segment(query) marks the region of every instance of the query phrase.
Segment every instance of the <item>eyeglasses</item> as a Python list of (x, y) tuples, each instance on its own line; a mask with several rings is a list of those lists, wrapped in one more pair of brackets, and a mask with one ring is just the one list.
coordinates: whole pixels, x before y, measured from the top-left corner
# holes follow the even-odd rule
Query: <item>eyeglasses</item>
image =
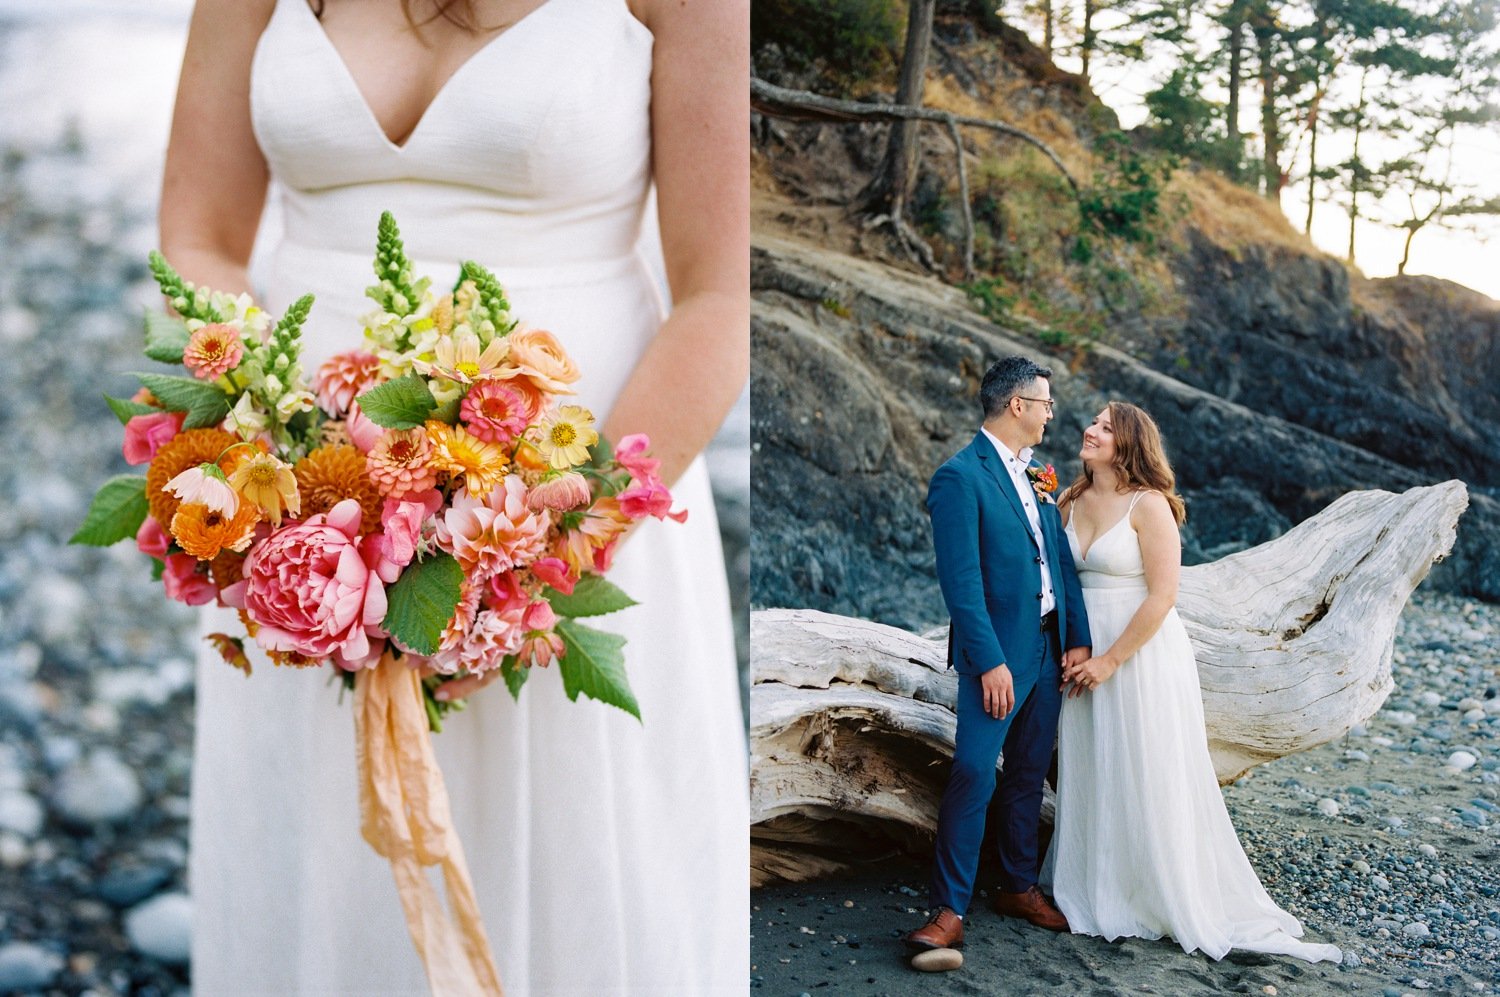
[(1049, 414), (1054, 411), (1054, 402), (1052, 399), (1032, 398), (1021, 396), (1012, 396), (1021, 400), (1040, 403), (1046, 405)]

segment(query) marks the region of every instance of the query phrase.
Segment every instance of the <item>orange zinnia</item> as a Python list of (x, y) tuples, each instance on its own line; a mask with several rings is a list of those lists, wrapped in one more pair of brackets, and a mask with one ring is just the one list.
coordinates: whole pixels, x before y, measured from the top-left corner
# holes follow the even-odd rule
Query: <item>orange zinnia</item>
[(366, 456), (353, 446), (325, 446), (316, 449), (297, 462), (293, 469), (301, 499), (301, 515), (305, 518), (328, 512), (342, 500), (351, 498), (357, 500), (362, 510), (361, 535), (368, 535), (378, 531), (380, 527), (383, 498), (366, 472)]
[(147, 483), (146, 494), (152, 517), (162, 524), (171, 524), (182, 502), (178, 497), (165, 490), (165, 485), (182, 472), (203, 463), (214, 463), (229, 448), (240, 442), (235, 436), (217, 429), (201, 428), (183, 431), (161, 447), (152, 460), (146, 474)]
[(214, 560), (223, 550), (242, 551), (250, 544), (259, 515), (254, 505), (241, 502), (232, 516), (199, 502), (183, 502), (171, 521), (171, 532), (181, 549), (201, 560)]

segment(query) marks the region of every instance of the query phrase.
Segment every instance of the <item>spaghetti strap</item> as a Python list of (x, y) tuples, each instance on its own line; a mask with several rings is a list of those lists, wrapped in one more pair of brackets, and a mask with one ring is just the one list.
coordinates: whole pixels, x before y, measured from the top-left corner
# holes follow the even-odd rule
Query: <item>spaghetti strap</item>
[(1137, 490), (1131, 501), (1127, 510), (1127, 517), (1131, 514), (1139, 501), (1143, 496), (1155, 492), (1149, 488), (1144, 490)]

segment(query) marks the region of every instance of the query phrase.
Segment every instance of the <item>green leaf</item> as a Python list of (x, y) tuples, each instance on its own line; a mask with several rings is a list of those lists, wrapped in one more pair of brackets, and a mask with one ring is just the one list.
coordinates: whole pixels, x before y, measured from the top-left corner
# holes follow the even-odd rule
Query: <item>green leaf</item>
[(359, 395), (356, 399), (363, 413), (378, 425), (390, 429), (404, 430), (421, 426), (438, 405), (422, 377), (413, 373), (400, 378), (383, 383)]
[(452, 426), (459, 422), (462, 403), (462, 397), (457, 397), (436, 407), (428, 418), (440, 421)]
[(600, 575), (586, 575), (578, 581), (572, 594), (565, 594), (549, 587), (544, 594), (555, 613), (560, 617), (575, 618), (602, 615), (618, 611), (638, 603), (619, 588)]
[(639, 706), (630, 689), (625, 673), (623, 651), (625, 637), (592, 629), (570, 620), (561, 620), (555, 628), (565, 645), (565, 652), (558, 662), (564, 683), (565, 694), (574, 702), (580, 693), (588, 697), (619, 708), (640, 720)]
[(614, 459), (614, 448), (612, 442), (601, 433), (593, 446), (588, 448), (589, 452), (588, 466), (597, 470), (605, 469)]
[(463, 576), (462, 568), (450, 554), (440, 553), (408, 566), (394, 583), (387, 588), (388, 611), (383, 622), (383, 628), (403, 646), (419, 654), (430, 655), (437, 652), (443, 631), (454, 617), (460, 599)]
[(500, 667), (503, 680), (514, 699), (518, 700), (521, 688), (525, 683), (529, 675), (530, 669), (522, 666), (515, 655), (508, 655), (503, 659)]
[(122, 425), (128, 423), (130, 419), (136, 416), (149, 414), (161, 411), (161, 410), (146, 404), (128, 400), (118, 399), (105, 395), (105, 401)]
[(190, 335), (186, 325), (181, 319), (159, 312), (147, 311), (145, 315), (145, 355), (151, 359), (170, 364), (181, 364)]
[(96, 493), (83, 523), (70, 539), (68, 543), (96, 546), (108, 546), (122, 540), (134, 537), (147, 516), (149, 509), (146, 497), (146, 480), (144, 476), (122, 475), (110, 479)]
[(218, 425), (230, 411), (229, 395), (213, 383), (192, 378), (149, 373), (134, 374), (168, 410), (188, 413), (183, 428), (187, 429)]

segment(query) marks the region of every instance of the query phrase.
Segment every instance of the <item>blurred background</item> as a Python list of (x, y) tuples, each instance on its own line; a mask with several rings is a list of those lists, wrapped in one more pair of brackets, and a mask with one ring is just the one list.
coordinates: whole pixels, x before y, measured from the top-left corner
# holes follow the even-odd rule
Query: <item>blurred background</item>
[[(101, 395), (129, 396), (137, 385), (126, 372), (141, 369), (141, 313), (160, 302), (144, 260), (156, 243), (155, 222), (161, 167), (191, 2), (186, 0), (0, 2), (0, 290), (0, 504), (0, 830), (0, 993), (164, 994), (187, 991), (191, 908), (185, 879), (193, 690), (193, 611), (164, 599), (132, 544), (102, 550), (66, 546), (99, 483), (127, 469), (120, 455), (121, 430)], [(749, 518), (748, 391), (712, 445), (709, 456), (735, 604), (742, 677), (745, 661)]]

